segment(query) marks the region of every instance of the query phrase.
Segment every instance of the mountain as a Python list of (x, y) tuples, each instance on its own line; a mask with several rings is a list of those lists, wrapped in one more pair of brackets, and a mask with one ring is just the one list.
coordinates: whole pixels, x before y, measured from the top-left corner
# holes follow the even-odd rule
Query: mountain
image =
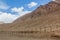
[(54, 30), (58, 28), (60, 28), (59, 25), (60, 27), (59, 23), (60, 25), (60, 4), (53, 1), (49, 2), (48, 4), (39, 6), (37, 9), (32, 12), (21, 17), (16, 20), (12, 23), (8, 29), (8, 30), (13, 31), (36, 31), (45, 30), (46, 28), (47, 31)]
[[(26, 32), (27, 31), (27, 32), (31, 32), (32, 31), (32, 34), (33, 32), (41, 32), (41, 35), (43, 35), (44, 33), (47, 34), (48, 33), (48, 36), (50, 33), (53, 33), (54, 35), (55, 31), (60, 30), (60, 4), (53, 1), (50, 2), (48, 4), (39, 6), (36, 10), (33, 11), (33, 12), (29, 13), (19, 18), (12, 23), (9, 24), (2, 24), (2, 25), (0, 25), (0, 31), (19, 31), (20, 32), (20, 31)], [(48, 32), (46, 33), (46, 32)], [(55, 36), (53, 35), (53, 36)], [(58, 34), (58, 33), (57, 33)], [(55, 37), (56, 37), (56, 36)]]

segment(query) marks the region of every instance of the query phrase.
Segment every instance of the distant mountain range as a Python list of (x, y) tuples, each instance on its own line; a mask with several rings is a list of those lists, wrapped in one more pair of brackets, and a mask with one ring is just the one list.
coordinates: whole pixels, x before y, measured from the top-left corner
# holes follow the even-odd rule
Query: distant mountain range
[(3, 24), (5, 22), (0, 21), (0, 24)]

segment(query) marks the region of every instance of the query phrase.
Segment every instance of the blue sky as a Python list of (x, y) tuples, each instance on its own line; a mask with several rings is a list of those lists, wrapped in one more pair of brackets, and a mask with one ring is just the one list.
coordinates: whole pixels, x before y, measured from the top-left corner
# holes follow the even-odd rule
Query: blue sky
[(51, 1), (52, 0), (0, 0), (0, 21), (2, 21), (6, 23), (12, 22), (17, 19), (17, 18), (22, 16), (26, 14), (31, 12), (41, 5), (44, 5)]

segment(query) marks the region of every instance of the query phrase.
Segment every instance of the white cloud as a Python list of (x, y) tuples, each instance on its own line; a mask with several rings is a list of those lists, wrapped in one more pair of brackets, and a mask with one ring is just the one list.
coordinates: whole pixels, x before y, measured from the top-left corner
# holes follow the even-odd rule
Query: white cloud
[(13, 12), (22, 12), (24, 9), (24, 7), (17, 8), (15, 7), (11, 9)]
[(15, 18), (16, 20), (18, 16), (16, 15), (14, 15), (10, 13), (0, 12), (0, 21), (2, 21), (6, 23), (9, 23), (15, 20)]
[(15, 7), (11, 9), (13, 13), (14, 12), (15, 12), (19, 14), (19, 16), (22, 16), (26, 14), (31, 12), (32, 11), (24, 10), (24, 7), (17, 8)]
[(19, 15), (14, 15), (10, 13), (5, 12), (1, 12), (0, 10), (0, 21), (6, 23), (10, 23), (17, 19), (17, 18), (22, 16), (26, 14), (31, 12), (32, 11), (28, 11), (24, 10), (24, 7), (17, 8), (15, 7), (10, 10), (13, 12), (15, 12)]
[(9, 7), (7, 4), (0, 0), (0, 9), (8, 9)]
[(33, 2), (32, 2), (28, 4), (28, 7), (31, 8), (37, 5), (39, 3)]

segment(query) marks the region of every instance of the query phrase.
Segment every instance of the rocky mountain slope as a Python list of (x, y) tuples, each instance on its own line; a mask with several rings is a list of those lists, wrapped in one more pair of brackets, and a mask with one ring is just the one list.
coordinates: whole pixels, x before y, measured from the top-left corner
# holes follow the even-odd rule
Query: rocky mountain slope
[(31, 13), (25, 15), (21, 17), (14, 21), (8, 29), (8, 30), (13, 31), (34, 31), (47, 30), (47, 31), (54, 30), (58, 28), (60, 28), (59, 25), (60, 27), (59, 23), (60, 25), (60, 4), (57, 3), (52, 1), (52, 2), (47, 3), (49, 4), (43, 5), (39, 7)]

